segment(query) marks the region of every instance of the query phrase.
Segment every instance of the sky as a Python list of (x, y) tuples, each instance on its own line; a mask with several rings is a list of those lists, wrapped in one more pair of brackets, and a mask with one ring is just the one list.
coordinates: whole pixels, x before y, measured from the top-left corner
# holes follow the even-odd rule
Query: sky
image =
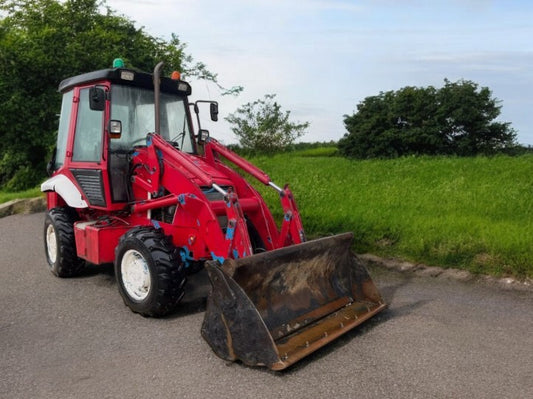
[(293, 122), (311, 122), (301, 141), (308, 142), (338, 140), (346, 133), (343, 121), (345, 115), (351, 115), (366, 97), (408, 86), (441, 88), (445, 78), (453, 82), (464, 79), (489, 88), (503, 107), (498, 121), (511, 122), (519, 143), (533, 146), (533, 1), (445, 0), (255, 0), (107, 0), (107, 5), (129, 18), (151, 35), (168, 40), (173, 32), (187, 45), (186, 50), (195, 60), (205, 63), (209, 70), (218, 74), (219, 83), (226, 87), (240, 85), (245, 89), (238, 97), (222, 96), (214, 84), (182, 77), (193, 85), (192, 100), (215, 100), (219, 102), (220, 119), (216, 124), (204, 123), (214, 137), (226, 144), (238, 142), (224, 118), (242, 105), (263, 98), (265, 94), (276, 94), (276, 99), (284, 111), (289, 111)]

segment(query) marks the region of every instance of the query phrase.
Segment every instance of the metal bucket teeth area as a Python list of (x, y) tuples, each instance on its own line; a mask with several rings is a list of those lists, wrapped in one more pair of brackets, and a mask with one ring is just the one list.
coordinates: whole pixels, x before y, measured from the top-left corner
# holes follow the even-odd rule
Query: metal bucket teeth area
[(353, 237), (350, 232), (268, 252), (237, 260), (227, 259), (222, 266), (216, 262), (207, 262), (206, 266), (213, 288), (208, 298), (207, 309), (202, 329), (202, 335), (220, 357), (229, 360), (240, 360), (249, 365), (261, 365), (280, 371), (348, 331), (380, 311), (386, 306), (365, 268), (349, 250)]

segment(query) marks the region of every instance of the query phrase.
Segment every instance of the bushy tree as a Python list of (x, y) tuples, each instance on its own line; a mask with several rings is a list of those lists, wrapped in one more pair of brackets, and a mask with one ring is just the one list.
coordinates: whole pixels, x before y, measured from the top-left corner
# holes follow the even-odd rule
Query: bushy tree
[(357, 112), (349, 116), (345, 115), (344, 123), (348, 132), (339, 142), (339, 150), (343, 155), (356, 158), (393, 157), (411, 154), (443, 154), (472, 155), (482, 153), (492, 153), (515, 145), (516, 134), (509, 123), (493, 121), (500, 115), (501, 106), (498, 100), (492, 97), (491, 91), (485, 87), (479, 88), (477, 84), (470, 81), (461, 80), (455, 83), (445, 80), (445, 84), (440, 90), (430, 86), (425, 88), (413, 87), (406, 87), (396, 91), (381, 92), (378, 96), (367, 97), (364, 101), (357, 105)]
[(150, 72), (158, 61), (165, 61), (166, 72), (176, 69), (189, 76), (196, 75), (216, 82), (216, 74), (209, 72), (203, 63), (194, 63), (190, 55), (185, 53), (185, 46), (174, 33), (169, 41), (150, 36), (141, 28), (136, 28), (133, 21), (105, 7), (105, 0), (0, 0), (0, 138), (0, 186), (13, 190), (34, 186), (44, 177), (46, 160), (56, 140), (57, 118), (61, 99), (57, 92), (58, 83), (63, 79), (82, 73), (110, 67), (114, 58), (121, 57), (129, 67)]
[(284, 149), (304, 134), (310, 122), (298, 123), (289, 122), (290, 111), (282, 111), (280, 106), (275, 100), (275, 94), (267, 94), (263, 98), (246, 104), (238, 108), (235, 113), (229, 115), (225, 119), (232, 125), (231, 129), (238, 138), (239, 142), (243, 149), (258, 153), (270, 154)]

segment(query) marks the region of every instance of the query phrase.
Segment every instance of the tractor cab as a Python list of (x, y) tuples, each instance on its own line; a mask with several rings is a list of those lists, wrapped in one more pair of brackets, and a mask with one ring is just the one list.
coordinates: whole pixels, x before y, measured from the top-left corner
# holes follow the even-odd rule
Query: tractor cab
[[(61, 82), (59, 89), (63, 96), (55, 155), (49, 166), (49, 173), (56, 175), (47, 183), (69, 206), (79, 208), (89, 207), (104, 210), (118, 210), (125, 204), (133, 199), (128, 179), (131, 155), (135, 152), (135, 148), (145, 146), (147, 134), (155, 131), (154, 85), (152, 75), (124, 68), (120, 60), (115, 60), (115, 68), (101, 70), (72, 77)], [(161, 77), (159, 88), (159, 135), (181, 151), (192, 154), (197, 153), (187, 97), (191, 94), (191, 86), (174, 75), (176, 79)]]

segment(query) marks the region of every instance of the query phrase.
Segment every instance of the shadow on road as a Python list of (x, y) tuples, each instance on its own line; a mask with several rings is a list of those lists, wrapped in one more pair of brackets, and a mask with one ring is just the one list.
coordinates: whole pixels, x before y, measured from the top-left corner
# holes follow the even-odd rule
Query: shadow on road
[(389, 280), (388, 284), (383, 284), (380, 288), (380, 290), (384, 299), (388, 305), (388, 307), (385, 311), (381, 313), (381, 317), (382, 321), (387, 321), (391, 319), (407, 315), (413, 312), (413, 311), (429, 302), (429, 300), (420, 300), (400, 306), (394, 306), (394, 299), (398, 290), (410, 284), (415, 276), (408, 274), (403, 274), (395, 272), (388, 272), (387, 280)]
[[(303, 359), (283, 372), (274, 372), (264, 368), (258, 368), (270, 374), (280, 377), (291, 375), (301, 372), (310, 364), (343, 349), (347, 345), (371, 332), (376, 328), (390, 320), (408, 315), (429, 301), (421, 300), (396, 307), (394, 303), (397, 292), (411, 283), (415, 276), (376, 269), (371, 271), (372, 277), (378, 286), (388, 308), (347, 333)], [(189, 275), (183, 298), (175, 312), (164, 317), (164, 319), (173, 320), (189, 315), (205, 312), (207, 299), (211, 286), (206, 270), (203, 269), (196, 273)], [(85, 279), (92, 278), (95, 285), (117, 288), (113, 265), (108, 265), (87, 267), (78, 279)], [(247, 367), (238, 362), (234, 362), (235, 367)]]
[(269, 371), (272, 374), (281, 377), (298, 373), (314, 362), (328, 356), (334, 352), (339, 351), (354, 340), (365, 335), (381, 325), (393, 319), (411, 314), (415, 310), (429, 302), (428, 300), (420, 300), (400, 306), (394, 306), (394, 299), (398, 290), (410, 284), (413, 276), (381, 270), (371, 274), (374, 280), (378, 286), (383, 297), (388, 306), (386, 309), (342, 336), (303, 359), (282, 373)]
[(175, 312), (165, 317), (167, 319), (175, 319), (184, 316), (197, 313), (204, 312), (206, 309), (207, 296), (211, 288), (206, 269), (202, 269), (196, 273), (192, 274), (187, 277), (187, 283), (185, 286), (185, 294)]
[[(188, 315), (206, 311), (206, 300), (211, 286), (205, 268), (198, 272), (187, 276), (187, 283), (185, 286), (185, 294), (175, 312), (163, 317), (163, 319), (176, 319)], [(89, 265), (81, 271), (80, 275), (68, 279), (92, 280), (92, 284), (102, 287), (113, 287), (117, 289), (113, 263), (103, 265)]]

